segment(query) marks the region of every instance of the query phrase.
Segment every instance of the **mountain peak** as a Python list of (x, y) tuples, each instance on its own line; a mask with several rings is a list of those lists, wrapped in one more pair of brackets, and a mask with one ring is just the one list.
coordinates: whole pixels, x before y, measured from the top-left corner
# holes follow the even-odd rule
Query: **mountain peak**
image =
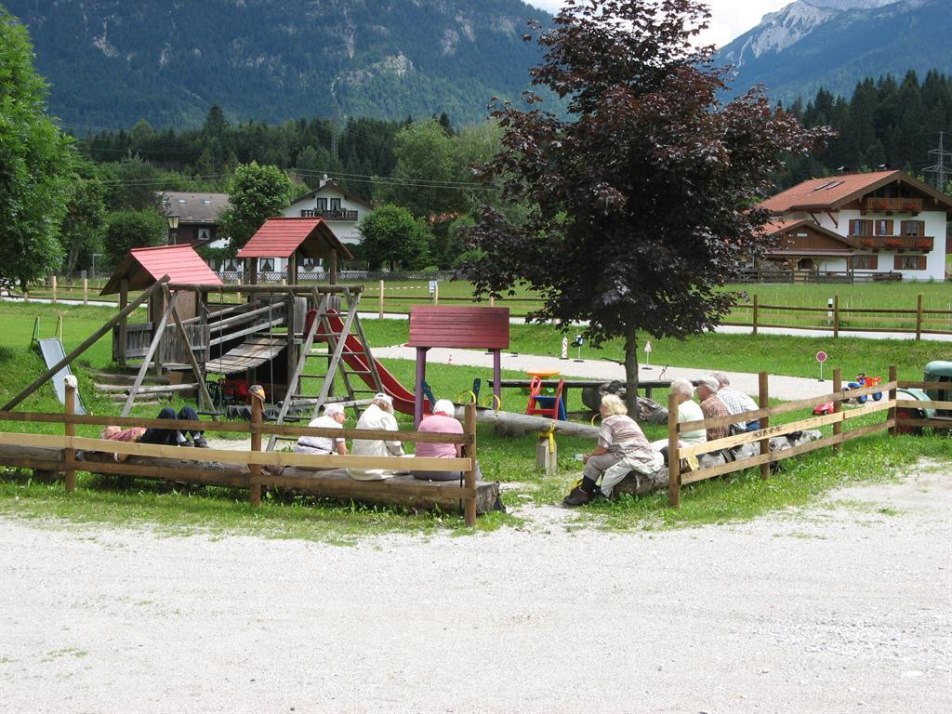
[(771, 98), (786, 101), (798, 96), (808, 96), (821, 87), (843, 94), (850, 92), (859, 80), (889, 73), (901, 76), (911, 69), (924, 74), (931, 68), (948, 73), (952, 68), (947, 38), (952, 25), (952, 3), (944, 0), (798, 0), (777, 11), (765, 15), (760, 24), (722, 48), (716, 55), (717, 62), (732, 65), (736, 71), (735, 88), (741, 90), (754, 84), (763, 84)]

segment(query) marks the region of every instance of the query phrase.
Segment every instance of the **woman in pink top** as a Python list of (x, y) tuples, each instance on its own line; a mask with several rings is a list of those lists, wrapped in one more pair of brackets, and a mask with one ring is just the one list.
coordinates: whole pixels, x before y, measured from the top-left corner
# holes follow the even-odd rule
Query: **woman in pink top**
[[(416, 431), (427, 433), (456, 434), (463, 434), (463, 428), (460, 422), (453, 416), (455, 410), (452, 402), (444, 399), (436, 402), (431, 415), (423, 418)], [(416, 447), (415, 457), (452, 458), (461, 456), (461, 445), (452, 443), (426, 442), (419, 442)], [(461, 479), (463, 474), (459, 471), (423, 471), (413, 469), (412, 474), (416, 479), (436, 481), (447, 481)], [(477, 463), (476, 468), (477, 480), (481, 480), (482, 476)]]

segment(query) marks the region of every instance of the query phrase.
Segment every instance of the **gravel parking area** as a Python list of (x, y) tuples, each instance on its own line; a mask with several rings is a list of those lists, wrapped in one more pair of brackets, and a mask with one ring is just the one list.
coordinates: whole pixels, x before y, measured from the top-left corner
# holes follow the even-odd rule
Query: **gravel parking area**
[(574, 526), (575, 512), (555, 507), (519, 510), (528, 526), (468, 537), (370, 536), (355, 546), (241, 537), (167, 537), (144, 530), (102, 530), (0, 517), (0, 710), (7, 712), (711, 712), (952, 712), (952, 464), (923, 463), (900, 483), (839, 491), (823, 504), (742, 524), (622, 534)]

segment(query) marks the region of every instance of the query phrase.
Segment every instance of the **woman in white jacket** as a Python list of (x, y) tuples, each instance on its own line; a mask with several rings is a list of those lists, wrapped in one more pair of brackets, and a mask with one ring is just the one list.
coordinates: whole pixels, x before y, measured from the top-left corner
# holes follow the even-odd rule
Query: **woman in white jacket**
[[(363, 413), (356, 424), (356, 429), (398, 431), (398, 426), (393, 413), (392, 398), (382, 393), (377, 393), (368, 407)], [(392, 441), (353, 439), (351, 454), (355, 456), (403, 456), (404, 452), (401, 442), (397, 440)], [(350, 468), (347, 475), (356, 480), (380, 480), (390, 478), (396, 474), (395, 470), (368, 468)]]

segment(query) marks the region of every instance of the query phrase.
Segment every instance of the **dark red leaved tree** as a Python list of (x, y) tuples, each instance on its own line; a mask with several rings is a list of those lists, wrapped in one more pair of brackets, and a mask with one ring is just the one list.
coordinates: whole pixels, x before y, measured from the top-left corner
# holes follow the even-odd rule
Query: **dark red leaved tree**
[(572, 322), (588, 322), (586, 333), (595, 347), (608, 338), (624, 337), (629, 410), (637, 393), (639, 330), (654, 337), (681, 337), (712, 328), (729, 310), (737, 296), (719, 290), (743, 261), (755, 258), (765, 245), (759, 229), (768, 216), (750, 207), (771, 192), (771, 176), (781, 169), (783, 154), (809, 152), (830, 133), (825, 129), (805, 130), (792, 116), (772, 108), (756, 88), (726, 104), (720, 100), (727, 72), (710, 64), (712, 48), (694, 49), (691, 43), (710, 15), (698, 0), (568, 0), (552, 29), (537, 38), (546, 51), (542, 63), (532, 70), (533, 85), (548, 88), (568, 103), (567, 120), (535, 107), (539, 98), (530, 93), (527, 112), (502, 104), (492, 113), (504, 129), (503, 149), (481, 172), (484, 180), (498, 184), (507, 200), (525, 207), (517, 223), (488, 208), (471, 234), (473, 256), (461, 273), (474, 282), (478, 295), (503, 295), (522, 282), (541, 293), (545, 304), (530, 319), (555, 322), (567, 330)]

